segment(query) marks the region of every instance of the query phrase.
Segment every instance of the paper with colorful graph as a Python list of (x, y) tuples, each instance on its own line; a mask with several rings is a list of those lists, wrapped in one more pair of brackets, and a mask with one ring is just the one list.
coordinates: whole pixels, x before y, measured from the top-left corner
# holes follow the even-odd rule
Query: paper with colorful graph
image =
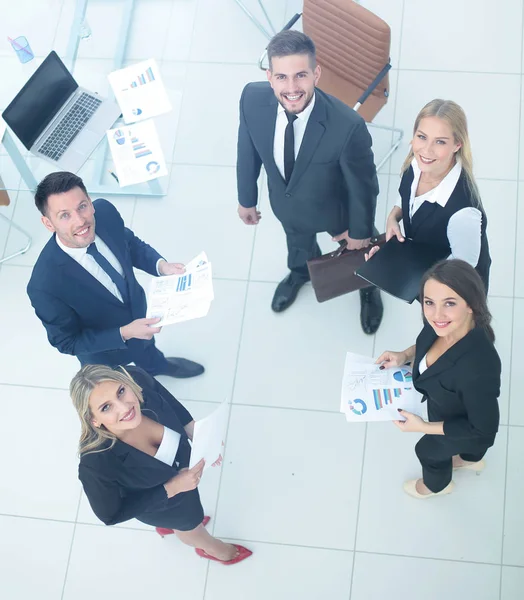
[(171, 104), (163, 84), (159, 68), (154, 59), (149, 59), (110, 73), (108, 77), (116, 99), (122, 111), (123, 118), (126, 124), (135, 123), (169, 112), (172, 108)]
[(411, 370), (408, 366), (389, 368), (381, 370), (372, 358), (348, 352), (346, 357), (342, 387), (340, 411), (346, 415), (346, 419), (350, 422), (404, 420), (398, 412), (399, 408), (421, 416), (424, 415), (425, 408), (421, 401), (422, 395), (413, 387)]
[(168, 174), (166, 163), (161, 147), (154, 122), (150, 120), (132, 125), (127, 125), (107, 131), (107, 136), (119, 185), (123, 187), (152, 180)]

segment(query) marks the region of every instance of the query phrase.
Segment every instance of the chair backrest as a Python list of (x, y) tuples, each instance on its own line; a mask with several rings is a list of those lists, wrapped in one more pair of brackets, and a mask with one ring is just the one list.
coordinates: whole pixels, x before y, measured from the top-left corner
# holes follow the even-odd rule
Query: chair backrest
[(10, 199), (8, 193), (4, 188), (5, 188), (5, 186), (1, 177), (0, 175), (0, 206), (8, 206), (10, 203)]
[[(317, 52), (317, 59), (323, 71), (319, 84), (321, 89), (335, 96), (350, 106), (354, 106), (360, 96), (369, 86), (389, 61), (391, 37), (390, 27), (376, 15), (352, 0), (304, 0), (303, 17), (303, 31), (315, 41)], [(358, 111), (367, 121), (371, 121), (386, 103), (389, 95), (389, 79), (387, 74)]]

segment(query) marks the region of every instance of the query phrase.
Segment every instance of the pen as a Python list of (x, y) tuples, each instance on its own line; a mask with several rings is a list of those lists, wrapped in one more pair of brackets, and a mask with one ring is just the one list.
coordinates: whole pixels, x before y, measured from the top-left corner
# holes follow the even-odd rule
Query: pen
[(108, 171), (116, 181), (118, 184), (119, 182), (119, 180), (116, 174), (113, 172), (109, 170)]

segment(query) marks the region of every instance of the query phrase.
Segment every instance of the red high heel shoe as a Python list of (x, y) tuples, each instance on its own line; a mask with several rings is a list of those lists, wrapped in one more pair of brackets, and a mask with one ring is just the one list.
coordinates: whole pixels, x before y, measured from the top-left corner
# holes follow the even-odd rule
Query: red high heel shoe
[[(155, 529), (158, 534), (163, 538), (167, 535), (174, 534), (174, 530), (165, 528), (157, 527)], [(210, 520), (210, 516), (205, 516), (202, 522), (202, 524), (204, 527), (208, 524)]]
[(226, 561), (221, 560), (206, 553), (203, 549), (195, 548), (195, 551), (200, 557), (219, 562), (224, 565), (231, 565), (239, 563), (247, 558), (252, 555), (252, 551), (249, 550), (241, 545), (233, 544), (238, 551), (238, 555), (234, 558), (230, 560)]

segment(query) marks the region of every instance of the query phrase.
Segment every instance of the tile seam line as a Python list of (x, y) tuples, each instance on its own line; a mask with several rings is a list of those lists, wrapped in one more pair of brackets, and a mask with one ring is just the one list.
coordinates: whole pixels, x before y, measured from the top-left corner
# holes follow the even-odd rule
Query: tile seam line
[(74, 543), (77, 525), (78, 516), (80, 508), (81, 500), (83, 491), (79, 490), (78, 495), (78, 500), (76, 513), (75, 518), (68, 555), (64, 577), (61, 596), (61, 600), (64, 600), (64, 596), (67, 584), (67, 580), (68, 576), (70, 563), (73, 550)]
[[(517, 279), (517, 255), (519, 214), (520, 210), (519, 205), (521, 185), (517, 183), (517, 198), (514, 230), (515, 234), (514, 261), (513, 270), (513, 293), (512, 316), (512, 323), (510, 345), (511, 356), (509, 368), (508, 395), (508, 420), (511, 420), (511, 401), (513, 356), (514, 338), (514, 332), (516, 312), (515, 292)], [(502, 600), (503, 586), (503, 571), (505, 544), (506, 516), (508, 473), (509, 448), (511, 432), (508, 428), (506, 443), (506, 456), (504, 474), (503, 502), (500, 558), (501, 568), (499, 584), (499, 600)], [(524, 14), (524, 3), (521, 1), (521, 38), (520, 42), (521, 50), (520, 102), (519, 107), (518, 129), (519, 135), (519, 143), (517, 149), (517, 181), (520, 180), (521, 172), (520, 165), (522, 157), (521, 147), (522, 141), (521, 137), (523, 112), (522, 108), (523, 100), (523, 81), (522, 70), (524, 63), (524, 46), (523, 42)]]
[[(386, 552), (367, 550), (352, 550), (348, 548), (341, 548), (325, 546), (313, 546), (301, 544), (295, 544), (283, 542), (273, 542), (266, 540), (252, 539), (237, 537), (224, 537), (223, 539), (256, 544), (262, 544), (272, 546), (280, 546), (292, 548), (302, 548), (308, 550), (319, 550), (331, 552), (338, 552), (350, 554), (356, 554), (371, 555), (417, 559), (431, 561), (448, 562), (458, 564), (464, 564), (483, 565), (497, 567), (512, 567), (524, 570), (524, 564), (520, 565), (511, 563), (503, 564), (496, 562), (468, 560), (409, 554), (399, 554), (391, 552)], [(14, 518), (34, 520), (55, 523), (60, 523), (90, 527), (100, 528), (109, 527), (101, 523), (93, 523), (80, 520), (72, 521), (52, 519), (0, 513), (0, 517)], [(136, 527), (121, 527), (111, 526), (111, 529), (117, 530), (135, 531), (150, 534), (156, 533), (151, 529), (144, 529)], [(78, 511), (80, 506), (80, 498), (78, 504)]]
[[(244, 295), (245, 294), (239, 331), (235, 365), (231, 388), (230, 407), (226, 431), (226, 445), (230, 431), (230, 427), (233, 408), (233, 401), (237, 378), (240, 352), (246, 317), (249, 293), (249, 280), (245, 287)], [(215, 529), (219, 511), (220, 496), (225, 466), (225, 462), (220, 470), (220, 472), (214, 508), (214, 519), (212, 532), (215, 536)], [(248, 271), (248, 278), (251, 271), (254, 259), (257, 231), (255, 227), (251, 243), (251, 253)], [(258, 187), (258, 204), (260, 203), (261, 195), (264, 184), (264, 178), (259, 176), (257, 183)], [(206, 575), (203, 593), (203, 600), (205, 600), (207, 592), (208, 576), (210, 565), (206, 565)], [(227, 459), (227, 445), (225, 446), (224, 458)], [(265, 174), (265, 170), (261, 170), (261, 174)]]

